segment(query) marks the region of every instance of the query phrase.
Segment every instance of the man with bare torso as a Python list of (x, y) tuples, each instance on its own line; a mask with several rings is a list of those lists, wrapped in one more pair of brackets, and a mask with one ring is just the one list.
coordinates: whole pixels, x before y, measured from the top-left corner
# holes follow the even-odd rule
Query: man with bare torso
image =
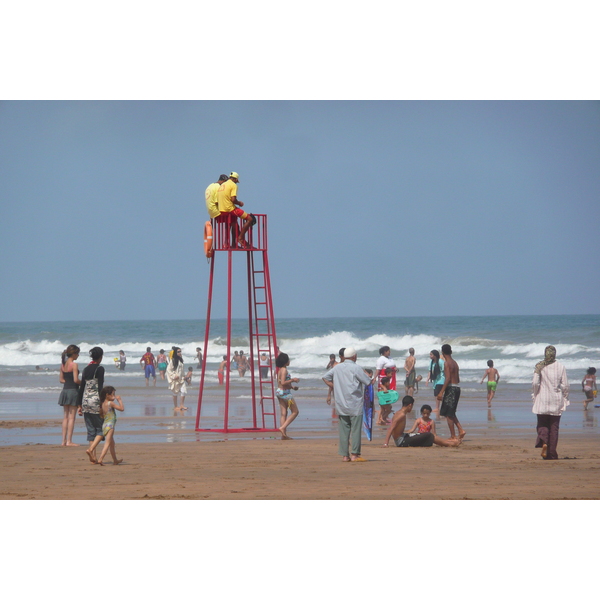
[(444, 363), (444, 369), (445, 381), (437, 397), (441, 402), (439, 415), (446, 418), (448, 423), (451, 439), (456, 439), (455, 425), (458, 429), (459, 439), (462, 440), (466, 433), (456, 416), (456, 411), (461, 391), (460, 387), (459, 368), (457, 363), (452, 357), (452, 350), (450, 344), (445, 344), (441, 347)]
[(410, 396), (414, 396), (414, 392), (416, 377), (416, 373), (415, 368), (416, 364), (416, 360), (414, 356), (415, 351), (414, 348), (409, 348), (409, 356), (406, 358), (404, 367), (406, 372), (405, 387), (406, 395)]

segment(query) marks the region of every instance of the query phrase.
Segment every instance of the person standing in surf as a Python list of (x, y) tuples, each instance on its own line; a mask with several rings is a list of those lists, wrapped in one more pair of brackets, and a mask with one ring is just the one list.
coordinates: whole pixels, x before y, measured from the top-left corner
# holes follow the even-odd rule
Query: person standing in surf
[(496, 391), (500, 376), (498, 372), (494, 367), (493, 360), (487, 360), (488, 369), (484, 373), (480, 385), (484, 380), (487, 375), (488, 380), (487, 385), (487, 398), (488, 408), (491, 408), (491, 403)]
[[(277, 385), (276, 396), (280, 405), (280, 425), (279, 429), (282, 435), (282, 440), (287, 440), (292, 439), (287, 434), (287, 427), (298, 417), (299, 410), (291, 391), (300, 389), (292, 384), (300, 382), (298, 378), (291, 378), (288, 369), (290, 362), (289, 356), (285, 353), (280, 353), (277, 357), (276, 361), (277, 373)], [(290, 411), (290, 417), (287, 416), (288, 410)]]
[(440, 416), (446, 417), (450, 433), (450, 439), (456, 439), (455, 425), (458, 429), (458, 438), (461, 440), (465, 437), (466, 433), (462, 427), (456, 415), (457, 406), (460, 398), (461, 389), (460, 387), (459, 366), (452, 357), (452, 350), (450, 344), (444, 344), (441, 349), (444, 362), (444, 373), (445, 381), (436, 399), (441, 400)]
[(75, 361), (79, 358), (80, 348), (75, 345), (69, 345), (62, 354), (62, 362), (60, 370), (59, 379), (60, 383), (63, 383), (63, 389), (60, 394), (58, 404), (63, 407), (62, 436), (61, 446), (79, 446), (79, 444), (73, 443), (72, 439), (77, 412), (78, 404), (78, 389), (81, 382), (79, 378), (78, 366)]
[(165, 375), (167, 367), (168, 361), (167, 357), (164, 352), (164, 349), (160, 349), (159, 353), (156, 358), (157, 365), (160, 376), (162, 380), (165, 380)]
[(594, 394), (597, 390), (596, 377), (596, 369), (593, 367), (589, 367), (582, 381), (582, 390), (585, 394), (584, 405), (584, 410), (587, 410), (588, 404), (594, 400)]
[(563, 412), (570, 403), (568, 398), (569, 392), (569, 385), (565, 367), (556, 360), (556, 348), (552, 346), (546, 346), (544, 355), (544, 359), (536, 364), (533, 377), (532, 388), (532, 397), (533, 403), (532, 412), (537, 415), (537, 436), (535, 447), (542, 448), (541, 456), (545, 460), (558, 460), (557, 448), (560, 419)]
[(406, 395), (413, 397), (416, 383), (416, 367), (415, 350), (411, 347), (409, 350), (409, 356), (406, 358), (404, 368), (406, 373), (405, 384), (405, 391)]

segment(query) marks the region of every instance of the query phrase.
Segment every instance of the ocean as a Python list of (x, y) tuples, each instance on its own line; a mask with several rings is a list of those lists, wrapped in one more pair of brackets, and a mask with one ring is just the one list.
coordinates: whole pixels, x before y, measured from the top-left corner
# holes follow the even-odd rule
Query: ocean
[[(360, 366), (374, 368), (380, 346), (390, 346), (392, 357), (401, 368), (410, 346), (415, 349), (417, 372), (427, 378), (430, 351), (450, 342), (459, 367), (464, 397), (485, 401), (485, 386), (480, 384), (488, 359), (492, 359), (501, 376), (495, 407), (512, 399), (524, 404), (522, 417), (530, 425), (529, 391), (534, 366), (543, 356), (545, 346), (552, 343), (557, 349), (557, 357), (566, 367), (573, 397), (579, 402), (581, 394), (580, 383), (588, 366), (600, 367), (600, 315), (557, 315), (551, 316), (432, 317), (305, 318), (276, 320), (277, 344), (291, 359), (290, 372), (301, 379), (301, 390), (296, 394), (301, 407), (305, 396), (304, 418), (308, 427), (320, 427), (322, 415), (330, 428), (330, 412), (320, 404), (325, 388), (321, 380), (331, 353), (336, 354), (341, 347), (356, 347)], [(165, 383), (159, 379), (156, 388), (146, 388), (139, 360), (148, 345), (156, 355), (161, 348), (168, 350), (174, 345), (181, 346), (186, 367), (195, 365), (196, 347), (203, 347), (204, 320), (139, 321), (42, 322), (0, 322), (0, 419), (60, 419), (63, 411), (56, 403), (62, 387), (58, 380), (61, 352), (72, 342), (82, 350), (78, 363), (81, 370), (88, 362), (87, 351), (96, 344), (104, 349), (104, 365), (107, 371), (106, 381), (130, 400), (126, 411), (128, 416), (172, 417), (172, 402)], [(217, 389), (216, 367), (225, 353), (226, 325), (225, 320), (214, 320), (211, 324), (206, 384), (209, 390)], [(248, 351), (248, 320), (238, 318), (232, 322), (232, 350)], [(232, 393), (241, 399), (248, 398), (249, 376), (240, 379), (235, 373), (232, 377)], [(197, 401), (199, 371), (195, 370), (195, 379), (189, 392), (187, 420), (192, 423)], [(128, 363), (125, 371), (119, 371), (112, 365), (120, 350), (124, 350)], [(433, 400), (431, 392), (421, 384), (420, 399)], [(0, 432), (0, 445), (15, 438)], [(194, 431), (193, 423), (184, 430)], [(521, 418), (513, 413), (511, 421)]]

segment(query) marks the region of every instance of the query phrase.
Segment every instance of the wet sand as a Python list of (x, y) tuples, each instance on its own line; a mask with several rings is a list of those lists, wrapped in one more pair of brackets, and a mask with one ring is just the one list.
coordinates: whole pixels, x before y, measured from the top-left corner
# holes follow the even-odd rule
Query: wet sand
[[(337, 454), (337, 420), (331, 418), (331, 408), (325, 404), (323, 386), (307, 384), (298, 396), (300, 415), (287, 431), (295, 439), (282, 442), (277, 432), (220, 433), (195, 431), (196, 400), (191, 392), (185, 413), (174, 412), (163, 381), (155, 388), (124, 388), (125, 413), (119, 414), (115, 436), (118, 456), (126, 461), (120, 466), (90, 464), (85, 451), (87, 446), (83, 418), (77, 417), (73, 439), (80, 447), (60, 447), (62, 411), (53, 395), (0, 399), (0, 499), (349, 499), (598, 499), (600, 495), (600, 455), (598, 409), (583, 411), (575, 394), (561, 421), (558, 461), (543, 461), (535, 447), (535, 419), (528, 390), (504, 387), (497, 395), (492, 410), (487, 409), (484, 390), (465, 386), (458, 413), (468, 435), (460, 448), (382, 448), (386, 427), (375, 427), (372, 443), (363, 438), (364, 463), (346, 464)], [(236, 382), (238, 388), (230, 406), (230, 427), (249, 426), (247, 382)], [(223, 406), (217, 397), (203, 405), (202, 427), (223, 427)], [(422, 404), (432, 400), (431, 390), (424, 390), (415, 397), (417, 409), (409, 417), (409, 428)], [(437, 435), (448, 437), (447, 423), (437, 419)]]
[(118, 455), (125, 462), (115, 467), (109, 459), (103, 467), (88, 462), (84, 446), (71, 448), (42, 444), (0, 447), (0, 499), (132, 499), (136, 500), (155, 499), (286, 499), (411, 499), (415, 500), (472, 499), (598, 499), (600, 495), (600, 450), (597, 437), (567, 432), (560, 436), (559, 461), (543, 461), (531, 435), (506, 437), (490, 436), (467, 440), (458, 448), (382, 448), (380, 440), (363, 444), (364, 463), (343, 463), (337, 453), (337, 440), (326, 437), (285, 441), (273, 439), (237, 440), (232, 435), (228, 441), (188, 442), (169, 444), (134, 443), (117, 444)]

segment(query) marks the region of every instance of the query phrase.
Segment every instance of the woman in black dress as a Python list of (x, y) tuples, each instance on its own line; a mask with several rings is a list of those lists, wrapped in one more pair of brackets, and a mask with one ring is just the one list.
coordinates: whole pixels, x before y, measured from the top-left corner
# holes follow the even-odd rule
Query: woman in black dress
[(59, 379), (63, 386), (58, 403), (64, 409), (62, 425), (62, 441), (61, 446), (79, 446), (79, 444), (73, 443), (72, 439), (77, 411), (78, 389), (80, 384), (78, 366), (75, 361), (78, 359), (80, 351), (79, 347), (75, 345), (69, 345), (62, 354), (62, 362), (60, 370)]

